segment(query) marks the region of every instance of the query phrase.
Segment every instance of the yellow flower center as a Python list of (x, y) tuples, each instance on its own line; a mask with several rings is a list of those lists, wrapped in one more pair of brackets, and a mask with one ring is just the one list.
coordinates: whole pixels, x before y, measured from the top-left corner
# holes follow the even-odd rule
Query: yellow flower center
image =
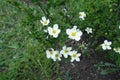
[(66, 53), (70, 52), (66, 49), (63, 51)]
[(47, 24), (47, 21), (44, 21), (44, 24)]
[(50, 55), (53, 55), (53, 51), (50, 51)]
[(53, 29), (52, 32), (54, 34), (56, 34), (57, 31)]
[(105, 44), (106, 47), (109, 45)]
[(58, 58), (59, 56), (59, 54), (56, 54), (55, 57)]
[(75, 54), (73, 54), (72, 57), (75, 58), (78, 56)]
[(76, 36), (76, 32), (72, 32), (71, 36), (72, 35), (74, 38)]

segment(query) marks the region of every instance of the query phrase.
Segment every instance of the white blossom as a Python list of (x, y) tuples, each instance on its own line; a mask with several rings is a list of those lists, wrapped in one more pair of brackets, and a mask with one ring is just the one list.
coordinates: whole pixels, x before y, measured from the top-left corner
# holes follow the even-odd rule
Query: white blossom
[(112, 42), (107, 40), (104, 40), (104, 43), (100, 46), (102, 46), (103, 50), (110, 50), (111, 48), (111, 46)]
[(68, 54), (69, 56), (71, 49), (72, 51), (72, 47), (69, 47), (63, 46), (62, 50), (60, 51), (60, 55), (61, 54), (66, 58), (68, 58)]
[(71, 57), (71, 62), (75, 61), (79, 62), (80, 60), (80, 58), (81, 54), (79, 53), (76, 52), (78, 51), (71, 51), (70, 55)]
[(113, 49), (115, 52), (120, 54), (120, 48), (113, 48)]
[(47, 26), (50, 22), (50, 20), (48, 18), (47, 20), (45, 16), (41, 18), (43, 19), (39, 21), (41, 22), (43, 26)]
[(73, 28), (71, 29), (67, 29), (66, 32), (68, 36), (68, 38), (78, 41), (81, 39), (82, 34), (83, 34), (81, 30), (77, 29), (77, 26), (73, 26)]
[(86, 15), (85, 12), (79, 12), (79, 18), (82, 18), (80, 19), (85, 20)]
[(54, 36), (52, 37), (57, 38), (59, 34), (61, 31), (62, 30), (58, 29), (58, 27), (59, 29), (58, 24), (54, 24), (53, 27), (54, 28), (48, 27), (48, 31), (49, 35)]
[(46, 50), (47, 59), (48, 58), (52, 58), (52, 57), (54, 54), (54, 49), (52, 47), (50, 50)]
[(55, 60), (61, 61), (61, 59), (62, 55), (58, 52), (60, 51), (54, 51), (54, 55), (52, 57), (53, 61), (57, 61)]
[(92, 28), (87, 27), (85, 30), (87, 33), (88, 34), (93, 32), (92, 29)]

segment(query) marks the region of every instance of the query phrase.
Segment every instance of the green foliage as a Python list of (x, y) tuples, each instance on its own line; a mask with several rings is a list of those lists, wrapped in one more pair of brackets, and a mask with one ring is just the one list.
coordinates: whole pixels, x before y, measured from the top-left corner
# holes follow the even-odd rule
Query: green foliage
[[(35, 80), (39, 79), (43, 80), (44, 78), (48, 79), (52, 78), (51, 77), (52, 68), (54, 64), (51, 65), (51, 60), (46, 59), (45, 51), (46, 49), (47, 44), (48, 43), (44, 42), (45, 37), (43, 40), (39, 41), (36, 39), (37, 34), (31, 34), (32, 33), (31, 29), (36, 30), (36, 33), (38, 32), (38, 27), (40, 30), (40, 27), (37, 22), (36, 23), (37, 19), (36, 17), (36, 21), (34, 21), (36, 16), (37, 16), (40, 14), (39, 7), (35, 6), (29, 6), (25, 3), (14, 0), (1, 0), (0, 3), (0, 15), (1, 13), (0, 20), (0, 25), (1, 23), (0, 32), (0, 71), (1, 69), (0, 76), (1, 80), (27, 80), (27, 79), (31, 80)], [(37, 11), (37, 15), (35, 12), (35, 9)], [(42, 37), (44, 37), (45, 36), (43, 34)], [(38, 34), (42, 34), (42, 31), (41, 33)]]

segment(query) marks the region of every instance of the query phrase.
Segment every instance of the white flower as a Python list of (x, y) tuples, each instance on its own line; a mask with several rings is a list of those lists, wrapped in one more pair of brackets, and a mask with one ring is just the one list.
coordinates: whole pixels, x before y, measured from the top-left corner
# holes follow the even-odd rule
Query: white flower
[(48, 31), (49, 35), (54, 36), (52, 37), (57, 38), (59, 34), (61, 31), (62, 30), (58, 29), (58, 24), (54, 24), (53, 27), (54, 28), (48, 27)]
[(119, 28), (120, 30), (120, 26), (119, 24)]
[(48, 58), (52, 58), (52, 57), (54, 54), (54, 49), (52, 47), (50, 50), (46, 50), (47, 59)]
[(106, 49), (110, 50), (111, 48), (111, 46), (109, 46), (113, 43), (110, 41), (108, 43), (108, 40), (104, 40), (104, 43), (100, 46), (102, 46), (103, 50), (108, 50)]
[(61, 59), (62, 55), (58, 52), (60, 51), (54, 51), (54, 55), (52, 57), (53, 61), (57, 61), (55, 60), (61, 61)]
[(70, 52), (72, 49), (72, 47), (69, 47), (63, 46), (62, 51), (61, 49), (60, 54), (64, 54), (62, 55), (66, 58), (68, 58), (68, 56)]
[(66, 32), (68, 36), (70, 39), (75, 39), (73, 40), (79, 41), (81, 38), (82, 34), (83, 34), (81, 30), (77, 29), (76, 30), (77, 26), (73, 26), (73, 28), (71, 29), (67, 29)]
[(50, 20), (48, 18), (47, 20), (45, 16), (41, 18), (43, 19), (39, 21), (44, 25), (42, 26), (47, 26), (50, 22)]
[(113, 48), (113, 49), (115, 52), (120, 54), (120, 48)]
[(76, 61), (74, 60), (79, 61), (80, 61), (80, 58), (78, 58), (82, 55), (79, 53), (76, 52), (78, 51), (71, 51), (70, 55), (71, 57), (71, 62)]
[(92, 28), (87, 27), (85, 30), (88, 34), (91, 33), (92, 33)]
[(82, 18), (80, 19), (85, 20), (86, 15), (85, 12), (79, 12), (79, 18)]

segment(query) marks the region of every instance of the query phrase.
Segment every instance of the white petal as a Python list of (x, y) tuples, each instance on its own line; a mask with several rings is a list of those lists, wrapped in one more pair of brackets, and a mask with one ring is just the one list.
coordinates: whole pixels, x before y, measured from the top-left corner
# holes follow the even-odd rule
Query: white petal
[(107, 43), (110, 45), (113, 43), (111, 41)]
[(53, 61), (56, 61), (56, 59), (53, 59)]
[(76, 29), (77, 27), (78, 26), (73, 26), (73, 29)]
[(73, 51), (70, 51), (69, 53), (70, 57), (73, 53)]
[(67, 49), (66, 48), (66, 46), (63, 46), (63, 50)]
[(83, 21), (84, 20), (86, 19), (82, 16), (79, 16), (79, 19), (80, 17)]
[(75, 59), (71, 59), (71, 62), (75, 61), (73, 60)]
[(48, 27), (48, 31), (52, 31), (52, 28), (50, 27)]
[(58, 35), (61, 31), (59, 28), (57, 31)]
[(75, 39), (77, 41), (79, 41), (81, 39), (80, 36), (76, 36)]
[(68, 47), (69, 52), (71, 49), (72, 51), (72, 47)]
[(68, 38), (73, 39), (75, 39), (70, 35), (69, 34)]
[(103, 43), (102, 46), (103, 50), (106, 50), (106, 47)]
[(47, 22), (50, 23), (50, 20), (48, 18)]
[(83, 20), (85, 20), (85, 18), (83, 17), (80, 18)]
[(78, 53), (77, 56), (80, 57), (81, 55), (82, 54)]
[(114, 48), (113, 49), (116, 53), (116, 48)]
[(59, 61), (61, 61), (61, 58), (58, 58)]
[(61, 49), (60, 54), (63, 54), (64, 52), (64, 50), (62, 50)]
[(77, 51), (73, 50), (72, 53), (77, 53)]
[(50, 27), (48, 27), (48, 32), (51, 36), (52, 34), (52, 28)]
[(67, 29), (66, 32), (68, 35), (72, 32), (71, 31), (70, 29)]
[(108, 46), (107, 49), (110, 50), (111, 48), (112, 47)]
[(46, 17), (45, 16), (41, 18), (43, 19), (41, 20), (46, 21)]
[(53, 51), (55, 50), (53, 48), (49, 48)]
[(58, 24), (54, 24), (53, 27), (54, 29), (58, 29)]
[(44, 24), (44, 23), (41, 19), (40, 21), (42, 24), (43, 26)]
[(80, 59), (78, 58), (76, 58), (76, 61), (80, 61)]
[(108, 40), (104, 40), (104, 43), (107, 44), (108, 42)]
[(49, 52), (49, 50), (46, 50), (47, 55)]
[(82, 31), (78, 31), (80, 32), (77, 32), (77, 35), (83, 36), (81, 35), (83, 34)]
[(58, 37), (58, 34), (54, 34), (53, 37), (56, 38)]
[(68, 54), (64, 53), (66, 54), (62, 55), (66, 58), (68, 58)]
[(47, 22), (46, 26), (47, 25), (51, 22), (50, 21), (48, 18)]
[(48, 53), (47, 56), (47, 58), (50, 58), (51, 57)]
[(55, 52), (51, 57), (52, 59), (56, 59), (55, 56)]

